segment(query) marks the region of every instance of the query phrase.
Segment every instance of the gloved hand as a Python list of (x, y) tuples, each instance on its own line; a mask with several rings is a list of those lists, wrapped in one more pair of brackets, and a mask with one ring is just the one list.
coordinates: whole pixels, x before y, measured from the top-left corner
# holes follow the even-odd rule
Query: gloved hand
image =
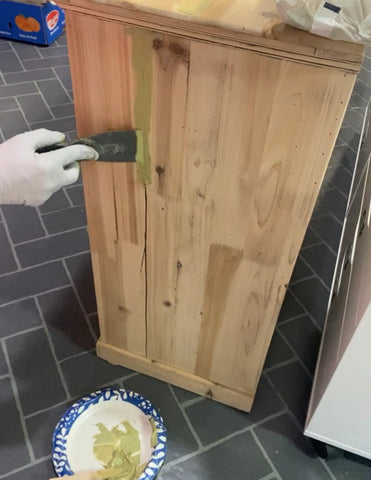
[(63, 142), (66, 137), (62, 133), (45, 129), (39, 129), (18, 135), (0, 144), (0, 204), (23, 204), (33, 206), (41, 205), (54, 193), (62, 187), (74, 183), (79, 177), (79, 165), (77, 160), (98, 159), (98, 154), (93, 148), (82, 145), (73, 145), (50, 152), (40, 154), (36, 153), (36, 149)]

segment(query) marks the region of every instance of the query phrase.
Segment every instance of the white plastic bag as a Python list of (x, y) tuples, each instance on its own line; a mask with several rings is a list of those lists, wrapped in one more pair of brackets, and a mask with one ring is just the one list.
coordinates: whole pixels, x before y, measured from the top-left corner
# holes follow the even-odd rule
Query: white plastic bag
[(275, 0), (277, 5), (278, 12), (285, 22), (296, 27), (306, 30), (312, 33), (336, 40), (350, 41), (360, 43), (371, 43), (371, 0), (332, 0), (328, 1), (318, 0)]

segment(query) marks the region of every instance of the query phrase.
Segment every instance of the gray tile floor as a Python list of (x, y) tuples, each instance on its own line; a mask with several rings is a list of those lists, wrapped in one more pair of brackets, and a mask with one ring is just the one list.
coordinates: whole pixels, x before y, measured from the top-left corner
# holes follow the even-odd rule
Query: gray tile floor
[[(367, 101), (371, 94), (371, 50), (369, 50), (356, 85), (319, 198), (292, 279), (272, 342), (252, 412), (246, 414), (120, 367), (112, 366), (96, 357), (94, 348), (98, 328), (81, 181), (57, 193), (44, 205), (37, 209), (18, 206), (1, 206), (0, 232), (0, 480), (47, 479), (53, 475), (50, 457), (52, 431), (62, 413), (76, 398), (101, 386), (120, 385), (141, 392), (160, 408), (165, 419), (169, 435), (169, 449), (166, 466), (159, 477), (163, 480), (211, 479), (216, 480), (365, 480), (371, 478), (371, 462), (332, 448), (329, 459), (324, 461), (317, 458), (308, 439), (303, 437), (302, 430), (329, 293), (330, 283), (356, 155), (355, 151)], [(0, 40), (0, 139), (4, 140), (18, 133), (41, 126), (62, 131), (72, 137), (76, 134), (66, 40), (63, 35), (52, 46), (45, 48)]]

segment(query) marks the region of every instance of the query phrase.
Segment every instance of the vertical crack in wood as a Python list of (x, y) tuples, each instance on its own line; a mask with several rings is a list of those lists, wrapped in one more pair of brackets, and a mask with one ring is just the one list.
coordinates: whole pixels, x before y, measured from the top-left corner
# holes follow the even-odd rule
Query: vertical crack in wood
[(145, 205), (145, 221), (144, 242), (143, 259), (142, 264), (144, 260), (144, 266), (145, 270), (144, 274), (145, 282), (145, 356), (148, 357), (148, 297), (148, 268), (147, 247), (148, 225), (148, 201), (147, 186), (144, 185)]

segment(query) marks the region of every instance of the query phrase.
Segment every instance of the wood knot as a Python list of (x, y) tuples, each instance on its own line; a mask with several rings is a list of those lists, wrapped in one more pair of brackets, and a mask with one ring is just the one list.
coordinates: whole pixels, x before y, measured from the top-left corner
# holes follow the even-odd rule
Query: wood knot
[(153, 48), (157, 50), (162, 49), (164, 45), (162, 40), (158, 38), (157, 38), (153, 40)]
[(158, 174), (160, 175), (164, 173), (165, 172), (165, 168), (159, 165), (157, 165), (155, 169)]
[(186, 51), (182, 46), (177, 43), (171, 43), (169, 46), (170, 51), (176, 55), (179, 56), (185, 56)]

